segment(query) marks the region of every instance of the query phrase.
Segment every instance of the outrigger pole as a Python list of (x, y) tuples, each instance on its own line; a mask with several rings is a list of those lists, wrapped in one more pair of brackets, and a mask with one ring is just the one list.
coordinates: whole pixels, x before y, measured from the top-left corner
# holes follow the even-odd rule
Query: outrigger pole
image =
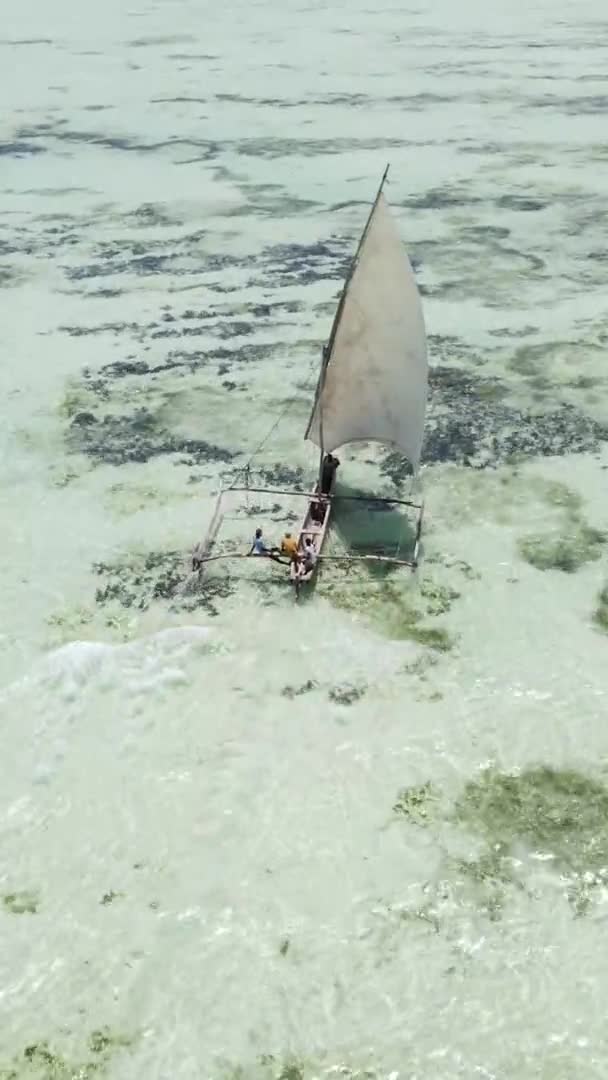
[(280, 489), (249, 486), (251, 487), (232, 487), (231, 491), (246, 491), (250, 492), (301, 496), (309, 499), (314, 498), (331, 501), (339, 500), (362, 501), (372, 503), (396, 504), (410, 506), (421, 510), (423, 504), (418, 504), (410, 500), (389, 497), (354, 495), (320, 495), (315, 492), (309, 492), (296, 489)]
[(201, 567), (202, 563), (207, 561), (223, 520), (223, 514), (221, 510), (223, 491), (221, 480), (220, 483), (213, 514), (206, 534), (203, 540), (197, 544), (192, 554), (192, 571), (195, 571)]
[[(320, 555), (317, 557), (319, 561), (341, 561), (345, 562), (356, 561), (362, 561), (383, 562), (402, 566), (406, 566), (415, 568), (417, 564), (414, 559), (399, 559), (394, 557), (369, 554), (371, 555)], [(206, 556), (198, 559), (198, 569), (202, 564), (221, 560), (250, 558), (249, 553), (237, 552), (232, 552)], [(254, 558), (269, 558), (270, 561), (281, 562), (278, 558), (274, 560), (267, 556), (254, 556)]]

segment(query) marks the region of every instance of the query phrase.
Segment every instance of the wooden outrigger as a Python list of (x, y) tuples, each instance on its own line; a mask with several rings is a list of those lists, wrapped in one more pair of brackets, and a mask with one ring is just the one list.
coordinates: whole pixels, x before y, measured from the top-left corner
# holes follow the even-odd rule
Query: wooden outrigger
[[(200, 573), (206, 564), (227, 560), (236, 560), (249, 557), (249, 552), (215, 552), (214, 545), (223, 516), (221, 505), (224, 494), (231, 492), (261, 493), (279, 495), (301, 496), (307, 500), (307, 507), (297, 534), (299, 551), (303, 550), (306, 537), (312, 536), (316, 557), (312, 573), (301, 574), (296, 582), (292, 562), (290, 566), (289, 577), (298, 598), (300, 585), (313, 581), (318, 564), (324, 562), (342, 562), (387, 563), (417, 570), (424, 510), (424, 504), (396, 497), (388, 497), (338, 494), (320, 495), (317, 487), (313, 492), (256, 486), (232, 486), (225, 491), (220, 490), (216, 497), (216, 503), (210, 524), (203, 540), (196, 545), (192, 553), (192, 571)], [(334, 502), (341, 500), (405, 506), (418, 509), (412, 557), (408, 558), (378, 554), (322, 554), (323, 545), (327, 535)], [(319, 503), (324, 507), (323, 521), (319, 521), (319, 514), (315, 508)], [(274, 561), (285, 565), (285, 560), (275, 557)]]
[[(304, 496), (308, 502), (297, 534), (297, 557), (289, 562), (289, 578), (298, 597), (301, 586), (313, 580), (320, 560), (387, 562), (417, 568), (424, 508), (422, 501), (370, 496), (367, 502), (409, 505), (418, 509), (413, 553), (410, 559), (380, 555), (322, 555), (335, 499), (367, 499), (363, 496), (335, 494), (323, 471), (329, 454), (350, 442), (379, 442), (400, 449), (417, 474), (423, 438), (428, 384), (426, 337), (421, 303), (413, 272), (382, 191), (389, 171), (387, 165), (344, 284), (322, 360), (314, 402), (305, 437), (318, 446), (320, 452), (318, 482), (312, 492), (230, 485), (230, 491), (242, 490)], [(246, 553), (216, 554), (213, 548), (222, 519), (220, 490), (206, 538), (194, 549), (192, 567), (201, 571), (203, 564), (220, 559), (244, 557)], [(283, 562), (272, 551), (274, 561)]]

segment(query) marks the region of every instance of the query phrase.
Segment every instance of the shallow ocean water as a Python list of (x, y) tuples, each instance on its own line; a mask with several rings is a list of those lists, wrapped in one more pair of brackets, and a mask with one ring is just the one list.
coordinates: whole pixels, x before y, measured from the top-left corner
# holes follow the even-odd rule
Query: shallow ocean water
[[(604, 189), (607, 25), (600, 4), (452, 8), (443, 0), (419, 6), (152, 3), (126, 8), (114, 0), (96, 9), (24, 0), (3, 22), (0, 45), (5, 76), (0, 161), (0, 343), (2, 396), (0, 696), (2, 753), (0, 900), (0, 1076), (233, 1077), (391, 1076), (418, 1080), (605, 1077), (607, 1067), (605, 934), (608, 845), (603, 784), (608, 785), (606, 586), (607, 339)], [(321, 352), (345, 270), (386, 161), (392, 162), (388, 192), (421, 284), (433, 373), (422, 482), (426, 501), (423, 561), (417, 578), (402, 570), (385, 577), (330, 564), (309, 599), (296, 608), (277, 568), (237, 561), (214, 566), (201, 589), (186, 579), (188, 551), (206, 530), (220, 475), (250, 463), (260, 487), (304, 485), (314, 476), (316, 453), (303, 439)], [(243, 551), (256, 524), (277, 537), (302, 509), (298, 498), (233, 494), (222, 541)], [(402, 462), (379, 448), (349, 447), (340, 454), (343, 489), (407, 492)], [(388, 547), (412, 538), (398, 515), (349, 510), (337, 514), (329, 551), (378, 539)]]

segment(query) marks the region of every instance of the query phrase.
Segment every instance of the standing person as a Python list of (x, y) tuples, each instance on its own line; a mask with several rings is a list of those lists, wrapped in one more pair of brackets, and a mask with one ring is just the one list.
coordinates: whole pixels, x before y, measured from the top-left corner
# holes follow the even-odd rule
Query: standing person
[(320, 500), (318, 500), (311, 504), (311, 517), (316, 524), (322, 525), (325, 518), (326, 504)]
[(329, 495), (334, 483), (336, 471), (340, 464), (339, 460), (333, 454), (329, 453), (324, 456), (321, 471), (321, 484), (320, 489), (322, 495)]

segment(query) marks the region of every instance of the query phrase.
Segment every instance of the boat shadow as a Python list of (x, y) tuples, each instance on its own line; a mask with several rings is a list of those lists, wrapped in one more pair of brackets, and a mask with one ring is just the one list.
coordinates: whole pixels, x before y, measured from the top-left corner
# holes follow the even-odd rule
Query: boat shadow
[[(355, 555), (380, 555), (405, 559), (411, 558), (414, 551), (418, 510), (414, 507), (396, 506), (382, 502), (364, 490), (340, 482), (336, 487), (330, 527), (339, 538), (347, 551)], [(397, 568), (389, 563), (359, 562), (373, 576), (384, 576)]]

